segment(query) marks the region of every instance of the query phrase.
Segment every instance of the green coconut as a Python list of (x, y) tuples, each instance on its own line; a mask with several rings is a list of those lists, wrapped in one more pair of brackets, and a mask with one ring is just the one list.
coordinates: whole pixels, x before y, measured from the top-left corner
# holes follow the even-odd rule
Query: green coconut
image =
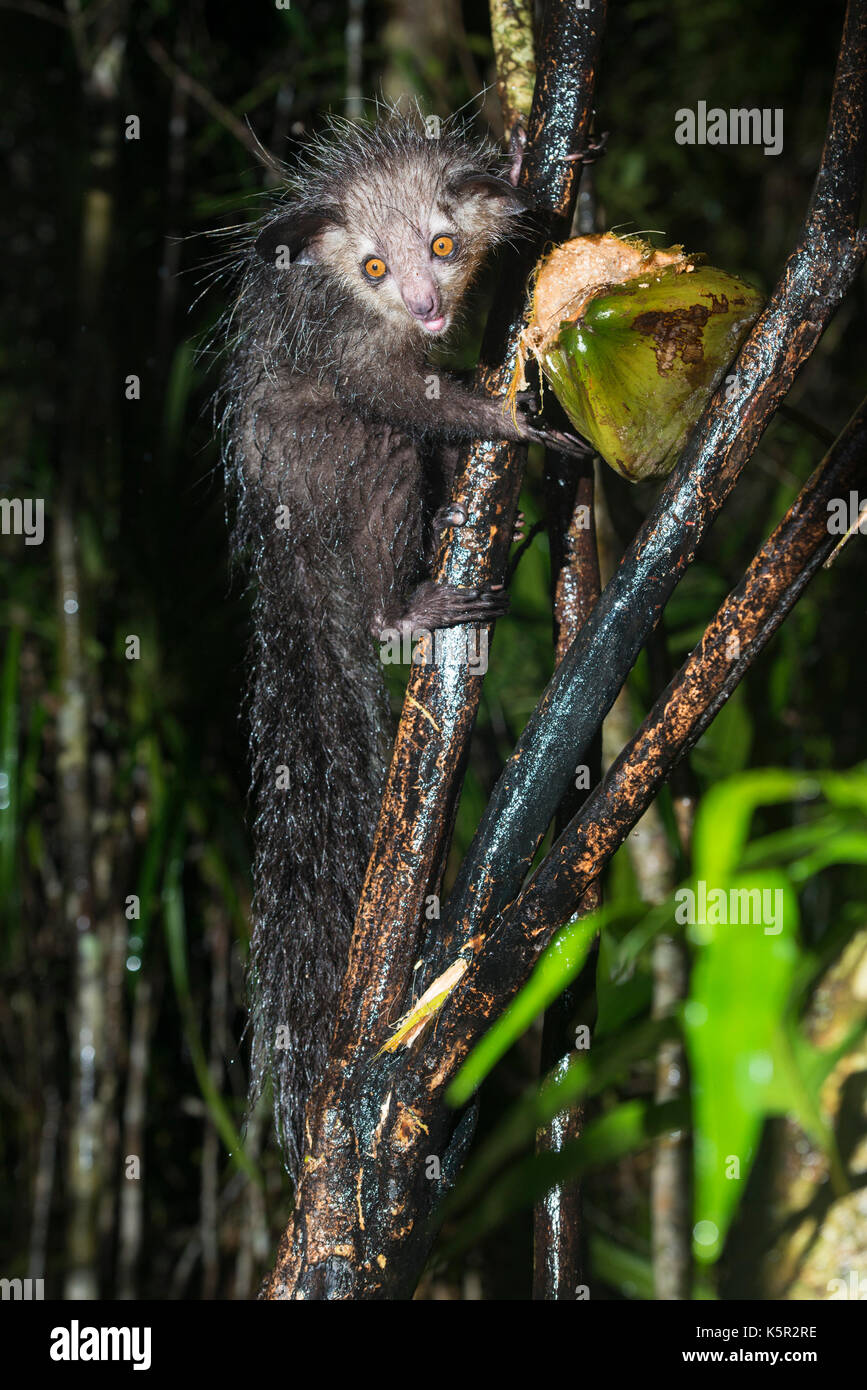
[(735, 277), (685, 255), (679, 246), (655, 250), (642, 241), (606, 235), (573, 239), (555, 250), (538, 268), (531, 319), (523, 336), (513, 392), (525, 386), (524, 367), (527, 356), (533, 355), (575, 428), (617, 472), (633, 482), (670, 473), (686, 440), (763, 305), (760, 293)]

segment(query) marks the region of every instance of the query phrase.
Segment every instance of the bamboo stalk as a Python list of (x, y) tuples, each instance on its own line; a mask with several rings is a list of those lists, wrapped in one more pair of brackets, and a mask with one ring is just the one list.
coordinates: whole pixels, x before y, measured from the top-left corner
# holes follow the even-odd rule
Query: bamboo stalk
[(105, 1046), (104, 941), (97, 918), (94, 892), (89, 777), (90, 675), (85, 654), (86, 595), (82, 572), (78, 530), (79, 482), (90, 445), (106, 422), (105, 375), (101, 360), (104, 338), (99, 325), (113, 220), (113, 198), (107, 190), (117, 153), (117, 99), (123, 50), (125, 5), (103, 16), (89, 41), (76, 18), (71, 30), (77, 38), (83, 85), (96, 117), (90, 146), (89, 183), (82, 202), (78, 284), (78, 327), (82, 329), (68, 407), (53, 530), (60, 697), (57, 725), (57, 765), (60, 853), (64, 890), (63, 910), (73, 957), (73, 986), (69, 1014), (71, 1090), (68, 1172), (68, 1218), (65, 1298), (94, 1300), (99, 1294), (99, 1196), (104, 1184), (104, 1115), (100, 1085)]
[[(137, 1296), (137, 1268), (143, 1242), (144, 1216), (144, 1194), (147, 1175), (144, 1169), (144, 1142), (151, 1032), (153, 1021), (151, 980), (146, 973), (137, 977), (133, 1000), (122, 1136), (124, 1171), (120, 1192), (118, 1226), (118, 1298), (133, 1299)], [(138, 1172), (134, 1174), (125, 1170), (132, 1161), (137, 1163)]]

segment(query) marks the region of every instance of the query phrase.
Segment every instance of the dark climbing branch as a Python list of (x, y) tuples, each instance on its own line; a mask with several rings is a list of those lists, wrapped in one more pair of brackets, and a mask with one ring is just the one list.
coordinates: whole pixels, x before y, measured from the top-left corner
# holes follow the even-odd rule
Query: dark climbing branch
[[(469, 1126), (448, 1113), (442, 1092), (469, 1049), (522, 984), (546, 944), (646, 807), (685, 750), (700, 736), (831, 549), (826, 503), (862, 475), (866, 415), (861, 411), (751, 567), (743, 584), (724, 605), (699, 647), (522, 893), (521, 887), (536, 845), (561, 804), (568, 781), (698, 545), (864, 260), (866, 246), (856, 229), (865, 158), (866, 0), (850, 0), (822, 164), (803, 233), (777, 288), (735, 364), (737, 390), (729, 401), (719, 392), (688, 442), (679, 468), (565, 657), (497, 788), (450, 905), (448, 946), (465, 945), (474, 957), (437, 1020), (420, 1041), (384, 1056), (379, 1053), (407, 992), (425, 893), (436, 881), (478, 696), (465, 662), (419, 670), (411, 681), (355, 937), (328, 1071), (307, 1112), (308, 1157), (293, 1216), (265, 1293), (272, 1298), (392, 1298), (409, 1296), (431, 1246), (439, 1201), (463, 1161)], [(579, 12), (569, 0), (547, 6), (529, 143), (522, 175), (548, 211), (548, 231), (565, 231), (561, 215), (572, 201), (575, 165), (567, 159), (587, 132), (603, 4)], [(443, 549), (436, 577), (456, 584), (501, 575), (522, 473), (518, 450), (486, 441), (469, 452), (455, 489), (470, 518)], [(482, 385), (496, 394), (505, 389), (520, 325), (524, 277), (538, 244), (516, 258), (486, 338)], [(728, 660), (732, 635), (739, 639), (740, 656)]]
[[(594, 512), (594, 464), (592, 458), (580, 468), (562, 456), (551, 452), (548, 456), (545, 478), (551, 560), (555, 648), (557, 662), (564, 657), (599, 597), (601, 585)], [(547, 1301), (573, 1301), (582, 1281), (582, 1207), (580, 1182), (555, 1184), (535, 1202), (533, 1216), (533, 1299)], [(594, 949), (578, 977), (546, 1011), (543, 1022), (540, 1059), (542, 1075), (567, 1069), (574, 1057), (574, 1042), (568, 1031), (579, 1023), (590, 1027), (595, 1021), (595, 976), (596, 954)], [(536, 1137), (537, 1154), (558, 1153), (579, 1138), (584, 1129), (584, 1108), (576, 1103), (540, 1127)], [(601, 740), (597, 738), (588, 758), (587, 778), (575, 778), (558, 810), (557, 825), (562, 830), (583, 802), (588, 786), (601, 775)], [(600, 883), (590, 883), (576, 904), (576, 913), (589, 914), (601, 904)]]
[[(410, 986), (427, 895), (436, 890), (480, 693), (480, 681), (459, 653), (460, 631), (445, 636), (449, 659), (442, 665), (412, 671), (355, 928), (328, 1069), (306, 1112), (305, 1127), (312, 1156), (299, 1186), (296, 1210), (266, 1291), (268, 1297), (399, 1297), (411, 1290), (430, 1245), (429, 1218), (438, 1201), (439, 1185), (426, 1180), (414, 1146), (420, 1141), (448, 1167), (458, 1160), (445, 1154), (454, 1120), (441, 1106), (435, 1124), (416, 1123), (414, 1106), (396, 1103), (371, 1080), (370, 1053), (385, 1041)], [(485, 337), (476, 385), (491, 394), (504, 395), (512, 375), (526, 304), (526, 285), (531, 269), (549, 238), (567, 235), (581, 167), (570, 157), (583, 148), (591, 122), (593, 89), (606, 5), (598, 0), (579, 10), (571, 0), (547, 0), (539, 37), (536, 85), (520, 179), (537, 210), (533, 232), (512, 251)], [(469, 522), (447, 536), (434, 573), (438, 580), (463, 586), (503, 576), (524, 469), (525, 448), (484, 440), (470, 448), (459, 467), (453, 496), (465, 506)]]
[(540, 841), (560, 804), (574, 767), (582, 758), (670, 597), (785, 396), (863, 264), (867, 242), (857, 228), (867, 149), (867, 5), (864, 0), (849, 0), (823, 156), (806, 220), (799, 241), (765, 310), (744, 345), (734, 366), (734, 383), (721, 386), (690, 437), (679, 464), (542, 697), (492, 795), (453, 890), (445, 932), (453, 953), (478, 936), (519, 892)]
[(723, 604), (702, 639), (596, 789), (555, 844), (525, 889), (498, 919), (496, 931), (486, 941), (437, 1022), (436, 1067), (441, 1078), (455, 1069), (491, 1021), (490, 999), (495, 999), (498, 1013), (527, 978), (541, 950), (570, 915), (579, 896), (596, 877), (657, 794), (679, 760), (702, 735), (837, 544), (837, 536), (829, 533), (829, 503), (864, 485), (867, 474), (867, 405), (865, 401), (752, 563), (740, 585)]
[[(334, 1046), (334, 1069), (344, 1069), (355, 1055), (359, 1037), (384, 1041), (410, 986), (427, 896), (436, 891), (482, 685), (466, 661), (466, 631), (441, 634), (447, 658), (442, 665), (412, 669), (369, 866), (356, 921)], [(532, 268), (548, 239), (568, 232), (581, 166), (568, 157), (582, 145), (591, 120), (593, 83), (605, 9), (604, 0), (594, 0), (585, 12), (564, 0), (547, 5), (539, 41), (537, 82), (521, 175), (536, 210), (534, 233), (513, 250), (484, 340), (477, 386), (493, 395), (503, 394), (510, 383), (526, 308), (526, 285)], [(526, 448), (502, 442), (482, 441), (470, 447), (458, 472), (453, 497), (467, 510), (468, 523), (446, 534), (434, 577), (453, 585), (474, 585), (503, 575), (523, 476)]]

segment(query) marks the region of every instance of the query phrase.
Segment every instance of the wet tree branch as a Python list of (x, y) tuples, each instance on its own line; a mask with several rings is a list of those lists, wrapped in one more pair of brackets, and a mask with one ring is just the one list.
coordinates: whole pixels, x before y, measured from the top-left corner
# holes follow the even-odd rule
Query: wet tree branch
[(496, 999), (498, 1012), (526, 979), (543, 948), (569, 916), (579, 895), (591, 883), (657, 794), (681, 757), (697, 742), (838, 542), (828, 529), (829, 503), (863, 484), (867, 473), (867, 404), (865, 400), (749, 568), (743, 580), (724, 603), (696, 647), (602, 781), (567, 827), (522, 893), (498, 918), (496, 931), (484, 943), (438, 1021), (436, 1052), (438, 1073), (452, 1072), (488, 1025), (491, 998)]
[[(437, 1159), (444, 1174), (457, 1163), (456, 1154), (446, 1155), (454, 1119), (442, 1108), (434, 1134), (426, 1125), (416, 1131), (413, 1106), (391, 1113), (378, 1088), (369, 1087), (369, 1044), (382, 1045), (409, 989), (427, 897), (437, 887), (481, 685), (460, 653), (461, 633), (446, 635), (446, 661), (434, 667), (414, 669), (410, 681), (355, 929), (328, 1070), (306, 1113), (305, 1126), (312, 1158), (299, 1186), (296, 1211), (265, 1294), (269, 1297), (397, 1297), (413, 1288), (432, 1239), (428, 1223), (442, 1189), (406, 1153), (368, 1169), (366, 1154), (384, 1154), (382, 1124), (397, 1120), (405, 1141), (429, 1133), (427, 1153)], [(605, 14), (605, 0), (593, 0), (581, 11), (569, 0), (548, 0), (540, 32), (536, 87), (520, 178), (537, 210), (535, 231), (515, 249), (484, 339), (478, 386), (492, 394), (503, 395), (510, 381), (524, 318), (526, 279), (548, 239), (567, 235), (581, 167), (569, 157), (582, 148), (591, 122), (593, 84)], [(525, 449), (497, 441), (481, 441), (469, 450), (458, 470), (454, 497), (465, 505), (469, 521), (445, 540), (434, 574), (438, 580), (463, 586), (503, 575), (523, 473)]]
[(734, 387), (722, 385), (690, 437), (679, 464), (542, 697), (492, 795), (451, 895), (449, 917), (456, 929), (443, 931), (452, 953), (475, 938), (516, 895), (572, 776), (665, 606), (782, 401), (863, 264), (867, 242), (857, 226), (865, 170), (867, 82), (867, 3), (849, 0), (823, 156), (803, 231), (768, 304), (744, 345), (734, 366)]
[[(435, 964), (460, 947), (469, 966), (431, 1029), (412, 1045), (384, 1056), (380, 1052), (408, 991), (425, 894), (436, 882), (478, 694), (464, 660), (417, 671), (411, 681), (355, 934), (328, 1071), (306, 1114), (309, 1154), (292, 1219), (263, 1294), (269, 1298), (389, 1299), (409, 1296), (431, 1246), (440, 1202), (461, 1164), (471, 1125), (466, 1117), (455, 1127), (442, 1093), (469, 1050), (528, 976), (539, 954), (649, 803), (680, 757), (703, 732), (828, 554), (827, 502), (860, 476), (867, 424), (862, 407), (632, 741), (568, 827), (524, 891), (520, 890), (536, 846), (562, 801), (566, 786), (664, 606), (783, 398), (863, 262), (867, 244), (856, 230), (865, 158), (866, 4), (850, 0), (822, 164), (802, 235), (773, 296), (738, 358), (733, 398), (719, 391), (688, 443), (681, 464), (567, 653), (497, 787), (449, 906), (449, 917), (430, 937), (424, 956)], [(524, 177), (547, 212), (547, 233), (560, 231), (575, 189), (568, 158), (587, 129), (603, 5), (582, 12), (557, 0), (547, 6)], [(519, 450), (485, 440), (470, 451), (455, 488), (471, 519), (443, 548), (436, 577), (460, 585), (501, 574), (522, 472)], [(518, 256), (489, 327), (480, 382), (496, 395), (505, 389), (521, 320), (523, 284), (538, 244)]]
[[(352, 1063), (360, 1036), (383, 1043), (410, 986), (427, 896), (436, 891), (482, 685), (466, 661), (466, 631), (444, 633), (445, 662), (412, 669), (367, 876), (358, 912), (333, 1047), (335, 1078)], [(534, 262), (549, 237), (567, 232), (577, 188), (578, 166), (567, 158), (580, 145), (590, 120), (593, 79), (605, 5), (595, 0), (588, 11), (578, 11), (566, 0), (556, 0), (547, 7), (539, 48), (540, 58), (535, 100), (521, 176), (539, 212), (535, 234), (517, 248), (484, 340), (479, 385), (492, 394), (502, 394), (510, 381), (525, 310), (525, 286)], [(468, 511), (468, 524), (447, 534), (434, 576), (443, 583), (472, 585), (503, 574), (524, 470), (525, 448), (484, 440), (469, 449), (452, 494)]]

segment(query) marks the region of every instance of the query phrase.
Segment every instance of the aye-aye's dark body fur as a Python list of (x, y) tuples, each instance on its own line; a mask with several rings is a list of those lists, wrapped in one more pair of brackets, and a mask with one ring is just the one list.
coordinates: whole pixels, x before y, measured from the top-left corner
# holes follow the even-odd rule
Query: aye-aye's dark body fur
[(254, 925), (251, 954), (254, 1095), (272, 1077), (277, 1123), (290, 1169), (296, 1176), (303, 1154), (303, 1105), (323, 1066), (382, 787), (390, 717), (373, 637), (386, 627), (434, 627), (494, 617), (506, 604), (497, 590), (460, 591), (422, 582), (432, 514), (441, 497), (452, 441), (475, 437), (538, 438), (521, 413), (515, 425), (498, 402), (476, 396), (440, 370), (438, 399), (426, 387), (425, 354), (459, 315), (469, 283), (490, 248), (513, 231), (524, 206), (493, 151), (447, 130), (428, 140), (419, 121), (391, 115), (373, 127), (338, 123), (288, 182), (288, 193), (253, 233), (242, 254), (240, 291), (229, 318), (231, 340), (222, 428), (229, 479), (237, 498), (236, 544), (252, 561), (257, 586), (251, 708), (255, 808)]

